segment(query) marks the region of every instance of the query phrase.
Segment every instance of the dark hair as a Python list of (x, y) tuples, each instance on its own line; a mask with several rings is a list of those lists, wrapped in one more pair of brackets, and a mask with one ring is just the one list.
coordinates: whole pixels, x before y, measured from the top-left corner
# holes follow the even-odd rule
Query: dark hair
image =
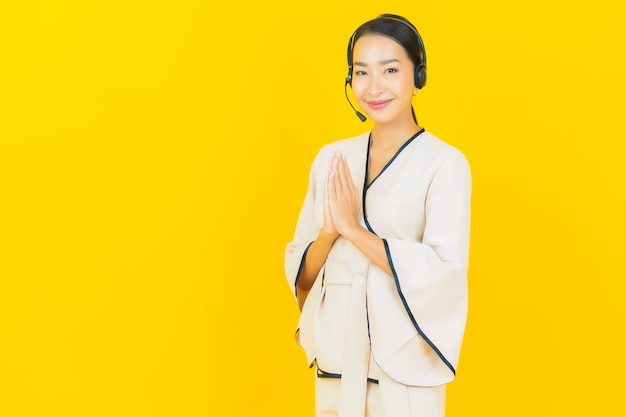
[(402, 46), (415, 67), (425, 64), (425, 56), (423, 56), (423, 46), (418, 38), (418, 32), (414, 25), (404, 17), (392, 14), (382, 14), (376, 18), (364, 23), (356, 29), (351, 39), (349, 47), (348, 66), (352, 65), (354, 46), (359, 38), (368, 34), (375, 34), (387, 36)]

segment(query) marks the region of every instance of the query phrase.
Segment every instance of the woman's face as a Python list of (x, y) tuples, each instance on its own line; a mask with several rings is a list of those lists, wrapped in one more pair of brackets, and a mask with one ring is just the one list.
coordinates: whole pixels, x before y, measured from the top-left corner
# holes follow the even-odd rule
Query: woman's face
[(403, 47), (391, 38), (382, 35), (368, 34), (359, 38), (353, 48), (353, 68), (352, 87), (355, 97), (366, 114), (377, 124), (388, 124), (400, 121), (412, 120), (411, 111), (412, 98), (415, 87), (414, 82), (414, 66)]

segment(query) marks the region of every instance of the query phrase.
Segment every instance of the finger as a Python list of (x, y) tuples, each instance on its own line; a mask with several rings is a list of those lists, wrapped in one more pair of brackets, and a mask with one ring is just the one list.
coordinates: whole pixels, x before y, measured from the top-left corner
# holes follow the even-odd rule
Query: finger
[(345, 190), (350, 190), (352, 181), (351, 177), (345, 156), (341, 155), (339, 159), (339, 164), (338, 168), (341, 181), (342, 189)]
[(334, 186), (335, 176), (334, 171), (335, 173), (336, 159), (336, 152), (333, 152), (331, 155), (328, 166), (326, 180), (326, 191), (329, 198), (333, 197), (334, 192), (336, 191)]
[(329, 205), (330, 191), (329, 185), (330, 179), (330, 173), (331, 173), (330, 169), (327, 169), (327, 171), (324, 186), (324, 203), (325, 207)]
[(342, 187), (340, 169), (339, 170), (340, 159), (337, 157), (335, 157), (332, 165), (331, 176), (331, 185), (334, 190), (336, 195), (342, 192)]
[(338, 191), (336, 181), (337, 183), (337, 176), (335, 172), (331, 171), (329, 174), (329, 179), (327, 183), (329, 199), (329, 205), (331, 200), (336, 200)]
[(346, 181), (348, 185), (348, 188), (350, 192), (356, 192), (356, 186), (351, 175), (351, 174), (347, 160), (344, 155), (343, 160), (344, 158), (344, 164), (343, 164), (345, 172), (344, 171)]
[(334, 158), (332, 154), (329, 160), (326, 175), (326, 182), (327, 184), (330, 180), (330, 177), (333, 170)]
[(332, 152), (330, 156), (328, 162), (327, 171), (328, 175), (333, 169), (333, 167), (335, 163), (336, 157), (335, 152)]

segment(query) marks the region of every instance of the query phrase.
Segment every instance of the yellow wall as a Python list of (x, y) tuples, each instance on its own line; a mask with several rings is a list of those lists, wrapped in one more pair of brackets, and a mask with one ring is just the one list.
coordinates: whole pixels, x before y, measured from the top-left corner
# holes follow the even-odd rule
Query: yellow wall
[(7, 2), (0, 9), (0, 416), (313, 416), (312, 374), (292, 337), (298, 314), (283, 274), (283, 248), (292, 235), (311, 160), (322, 144), (366, 130), (343, 99), (346, 41), (358, 24), (385, 11), (405, 15), (418, 26), (428, 49), (429, 83), (416, 102), (421, 124), (464, 152), (472, 164), (474, 180), (471, 270), (471, 310), (458, 378), (448, 389), (448, 416), (490, 416), (623, 415), (625, 295), (624, 100), (626, 93), (624, 46), (624, 8), (616, 1), (403, 1), (321, 2), (305, 6), (247, 1), (235, 2), (111, 0)]

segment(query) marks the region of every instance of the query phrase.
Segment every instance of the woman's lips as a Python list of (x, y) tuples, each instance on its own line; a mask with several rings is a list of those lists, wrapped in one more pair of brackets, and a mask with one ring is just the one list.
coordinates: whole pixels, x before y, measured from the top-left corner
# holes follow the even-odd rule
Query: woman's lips
[(378, 110), (382, 109), (388, 105), (392, 100), (390, 99), (388, 100), (381, 100), (367, 101), (368, 106), (372, 109), (374, 110)]

